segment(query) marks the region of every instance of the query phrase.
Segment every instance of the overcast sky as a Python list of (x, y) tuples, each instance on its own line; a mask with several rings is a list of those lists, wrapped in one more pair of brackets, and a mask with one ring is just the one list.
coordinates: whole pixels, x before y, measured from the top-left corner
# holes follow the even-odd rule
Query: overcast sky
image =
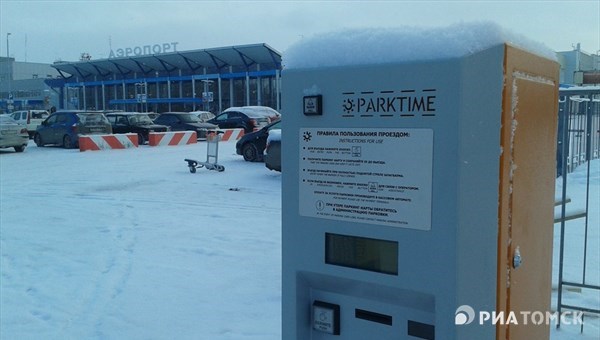
[(315, 34), (348, 28), (413, 26), (426, 27), (446, 26), (457, 22), (492, 21), (507, 29), (544, 44), (555, 51), (571, 51), (576, 43), (581, 43), (582, 50), (596, 54), (600, 48), (600, 0), (570, 1), (533, 1), (521, 0), (485, 1), (260, 1), (104, 0), (0, 0), (0, 56), (7, 55), (7, 33), (10, 56), (22, 61), (51, 63), (57, 60), (77, 61), (83, 51), (89, 53), (93, 59), (108, 58), (112, 50), (177, 43), (176, 48), (180, 51), (246, 44), (265, 43), (283, 53), (292, 43)]

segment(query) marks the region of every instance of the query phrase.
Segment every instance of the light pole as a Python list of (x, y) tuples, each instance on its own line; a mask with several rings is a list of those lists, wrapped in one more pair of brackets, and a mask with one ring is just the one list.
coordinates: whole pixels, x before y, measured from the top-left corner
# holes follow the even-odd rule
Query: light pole
[(7, 53), (7, 57), (8, 59), (10, 55), (9, 52), (9, 37), (11, 34), (10, 32), (6, 34), (6, 39)]
[(147, 91), (146, 84), (145, 82), (141, 83), (135, 83), (136, 100), (140, 105), (140, 111), (138, 112), (147, 112), (147, 100)]
[(11, 111), (13, 107), (13, 102), (11, 85), (12, 81), (12, 70), (9, 51), (9, 37), (11, 34), (10, 32), (6, 34), (6, 38), (7, 58), (7, 81), (8, 85), (7, 106), (7, 112), (11, 112)]

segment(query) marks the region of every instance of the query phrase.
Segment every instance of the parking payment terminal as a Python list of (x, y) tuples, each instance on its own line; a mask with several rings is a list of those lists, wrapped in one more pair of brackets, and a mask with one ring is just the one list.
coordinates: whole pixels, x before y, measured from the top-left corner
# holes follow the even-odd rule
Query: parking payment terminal
[(550, 310), (556, 119), (558, 100), (558, 63), (507, 43), (495, 43), (473, 51), (447, 57), (392, 62), (326, 66), (312, 65), (285, 68), (282, 74), (283, 147), (282, 156), (283, 223), (282, 227), (283, 265), (282, 331), (284, 339), (548, 339), (549, 326), (487, 320), (480, 315), (507, 315), (511, 312)]

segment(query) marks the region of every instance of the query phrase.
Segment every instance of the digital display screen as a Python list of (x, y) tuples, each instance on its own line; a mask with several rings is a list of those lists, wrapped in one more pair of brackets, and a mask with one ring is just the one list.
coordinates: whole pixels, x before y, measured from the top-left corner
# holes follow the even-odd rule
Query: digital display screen
[(328, 264), (336, 265), (394, 275), (398, 275), (398, 242), (360, 237), (326, 233), (325, 238), (325, 262)]

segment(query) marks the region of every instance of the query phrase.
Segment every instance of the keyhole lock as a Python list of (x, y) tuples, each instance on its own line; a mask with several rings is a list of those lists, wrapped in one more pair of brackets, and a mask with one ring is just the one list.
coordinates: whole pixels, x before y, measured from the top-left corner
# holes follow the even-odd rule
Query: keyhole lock
[(515, 250), (513, 257), (513, 267), (516, 269), (520, 267), (522, 265), (523, 261), (520, 251), (520, 249), (518, 246)]

